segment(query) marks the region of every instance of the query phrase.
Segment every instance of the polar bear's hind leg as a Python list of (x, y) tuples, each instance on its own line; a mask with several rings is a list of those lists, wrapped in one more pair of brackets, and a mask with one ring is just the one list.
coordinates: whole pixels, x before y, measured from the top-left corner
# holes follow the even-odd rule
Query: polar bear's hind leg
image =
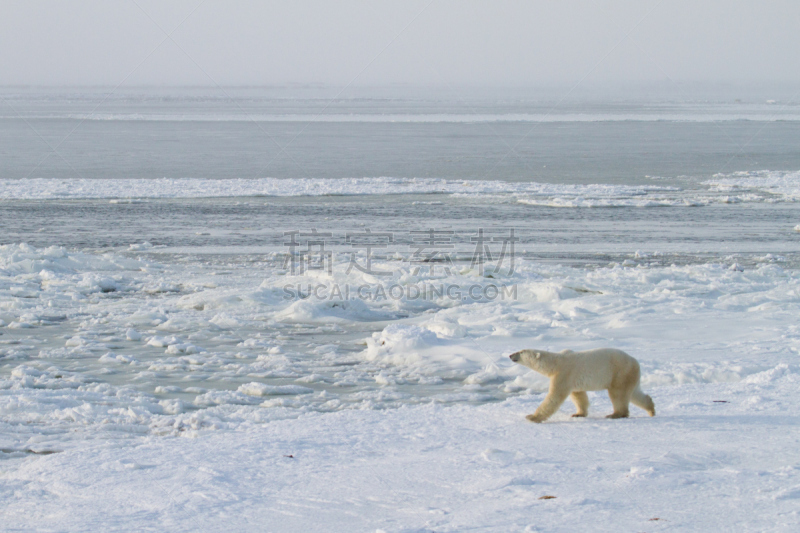
[(614, 412), (606, 417), (607, 418), (615, 419), (620, 418), (627, 418), (629, 415), (629, 405), (632, 391), (623, 389), (609, 388), (608, 393), (614, 409)]
[(571, 417), (586, 417), (588, 414), (589, 405), (589, 401), (587, 393), (582, 391), (573, 391), (571, 394), (571, 398), (576, 407), (577, 411)]

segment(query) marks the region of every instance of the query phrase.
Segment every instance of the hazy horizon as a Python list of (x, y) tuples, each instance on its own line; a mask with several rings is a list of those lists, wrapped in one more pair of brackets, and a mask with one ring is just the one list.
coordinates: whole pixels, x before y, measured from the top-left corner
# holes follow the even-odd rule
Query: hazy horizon
[(15, 94), (33, 96), (37, 94), (68, 98), (75, 94), (107, 100), (145, 95), (182, 96), (190, 95), (212, 98), (276, 98), (340, 100), (390, 98), (461, 101), (464, 105), (474, 100), (514, 100), (556, 105), (585, 102), (668, 102), (773, 103), (793, 107), (799, 104), (797, 97), (800, 92), (800, 81), (789, 83), (682, 82), (659, 82), (593, 84), (581, 83), (570, 84), (504, 85), (446, 85), (395, 83), (364, 85), (360, 84), (342, 85), (315, 83), (292, 83), (253, 85), (152, 84), (124, 85), (58, 84), (28, 84), (0, 85), (0, 90), (6, 99)]
[(286, 5), (279, 3), (253, 5), (212, 1), (179, 1), (164, 5), (150, 1), (111, 3), (88, 0), (73, 3), (7, 2), (0, 26), (1, 86), (249, 86), (321, 85), (326, 87), (406, 85), (416, 86), (541, 87), (667, 84), (800, 85), (800, 64), (791, 51), (800, 49), (800, 6), (786, 1), (757, 5), (745, 2), (616, 2), (599, 5), (591, 2), (557, 3), (417, 1), (380, 3), (310, 1)]

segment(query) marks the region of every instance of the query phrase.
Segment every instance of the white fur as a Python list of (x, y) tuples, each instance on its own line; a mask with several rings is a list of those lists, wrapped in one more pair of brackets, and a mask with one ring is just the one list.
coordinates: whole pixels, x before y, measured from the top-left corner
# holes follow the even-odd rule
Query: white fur
[(582, 352), (574, 352), (567, 350), (557, 353), (540, 350), (523, 350), (510, 355), (511, 360), (524, 365), (550, 378), (550, 388), (547, 396), (535, 413), (527, 416), (528, 420), (541, 423), (555, 413), (569, 395), (577, 407), (577, 411), (573, 416), (587, 416), (589, 403), (586, 391), (607, 390), (615, 411), (607, 418), (620, 418), (627, 417), (629, 413), (629, 402), (645, 410), (652, 416), (656, 416), (653, 400), (639, 389), (640, 371), (638, 361), (621, 350), (609, 348), (601, 348)]

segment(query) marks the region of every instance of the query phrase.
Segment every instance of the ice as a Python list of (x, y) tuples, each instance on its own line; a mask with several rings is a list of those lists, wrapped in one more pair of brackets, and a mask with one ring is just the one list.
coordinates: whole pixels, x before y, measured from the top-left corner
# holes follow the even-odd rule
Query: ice
[(10, 329), (25, 329), (31, 328), (35, 327), (31, 324), (25, 321), (19, 320), (15, 320), (17, 321), (12, 321), (7, 327)]
[(134, 364), (139, 362), (137, 360), (129, 356), (114, 354), (110, 352), (100, 357), (98, 361), (105, 363), (120, 364)]
[(252, 396), (288, 395), (292, 395), (314, 393), (313, 389), (297, 385), (271, 386), (256, 382), (252, 382), (240, 386), (237, 391)]
[(589, 208), (612, 207), (675, 207), (703, 205), (710, 202), (703, 202), (696, 199), (690, 203), (686, 199), (676, 198), (645, 199), (635, 198), (587, 198), (579, 196), (574, 198), (554, 197), (529, 198), (523, 197), (518, 197), (516, 201), (521, 204), (536, 206), (566, 208), (589, 207)]
[(86, 345), (88, 342), (87, 340), (78, 336), (74, 336), (66, 341), (65, 346), (70, 347), (77, 347)]
[(117, 255), (109, 254), (93, 255), (82, 253), (69, 253), (62, 247), (51, 247), (44, 249), (38, 249), (23, 243), (19, 244), (0, 245), (0, 272), (5, 272), (9, 274), (39, 274), (43, 280), (58, 279), (56, 274), (74, 273), (78, 272), (87, 273), (93, 272), (114, 271), (139, 270), (147, 266), (146, 262)]
[(175, 343), (173, 344), (169, 344), (165, 353), (173, 355), (184, 354), (194, 354), (199, 353), (203, 351), (202, 349), (192, 344), (188, 343)]
[(162, 337), (154, 336), (147, 340), (147, 346), (159, 347), (159, 348), (181, 343), (181, 339), (177, 337), (173, 336), (169, 337)]
[[(654, 191), (678, 191), (673, 187), (654, 185), (632, 186), (599, 184), (583, 185), (559, 185), (531, 182), (514, 182), (479, 180), (461, 180), (426, 178), (364, 177), (360, 178), (322, 179), (307, 178), (291, 179), (264, 178), (258, 179), (199, 179), (195, 178), (129, 179), (106, 179), (100, 180), (39, 178), (22, 180), (0, 179), (0, 199), (44, 199), (75, 198), (90, 199), (119, 198), (188, 198), (297, 196), (416, 194), (469, 194), (534, 193), (538, 195), (551, 195), (563, 192), (573, 194), (641, 196)], [(130, 244), (130, 251), (144, 251), (153, 248), (151, 243)]]
[[(663, 208), (699, 207), (723, 204), (793, 202), (800, 200), (800, 174), (796, 171), (777, 171), (763, 170), (714, 175), (710, 178), (695, 180), (696, 186), (685, 188), (659, 185), (561, 184), (491, 180), (462, 180), (427, 178), (366, 177), (333, 179), (311, 178), (286, 179), (268, 178), (207, 179), (193, 178), (131, 179), (108, 179), (98, 180), (41, 178), (22, 180), (0, 179), (0, 199), (46, 199), (203, 198), (333, 196), (416, 194), (446, 194), (455, 198), (480, 199), (485, 202), (515, 203), (537, 207), (588, 208), (620, 208), (624, 207)], [(128, 245), (131, 252), (149, 252), (159, 248), (147, 241)], [(45, 253), (47, 261), (55, 261), (63, 251), (56, 248)], [(439, 202), (417, 202), (412, 205), (443, 205)]]
[(101, 276), (94, 274), (85, 274), (79, 283), (78, 286), (83, 294), (88, 294), (96, 292), (101, 292), (105, 293), (119, 291), (122, 287), (121, 280), (105, 276)]
[(361, 300), (340, 301), (336, 299), (319, 301), (307, 300), (300, 300), (293, 303), (283, 310), (274, 315), (275, 319), (284, 322), (309, 323), (342, 323), (354, 321), (376, 321), (388, 318), (386, 314), (370, 308)]
[(770, 171), (736, 172), (728, 174), (718, 174), (706, 182), (712, 189), (725, 192), (730, 191), (752, 191), (769, 194), (770, 199), (785, 201), (800, 201), (800, 172), (794, 171)]
[(418, 362), (422, 360), (419, 351), (442, 344), (436, 334), (429, 330), (413, 325), (406, 325), (394, 324), (386, 327), (381, 333), (375, 333), (372, 338), (367, 340), (367, 357), (373, 360), (380, 358), (385, 361), (391, 361), (396, 364), (406, 362)]
[(223, 313), (216, 315), (208, 321), (216, 326), (221, 329), (232, 329), (238, 327), (242, 325), (241, 321), (240, 321), (233, 317), (227, 315)]
[[(338, 113), (302, 114), (283, 113), (277, 114), (250, 113), (246, 114), (202, 113), (173, 114), (169, 113), (91, 113), (58, 115), (46, 117), (85, 121), (164, 122), (246, 122), (267, 123), (271, 122), (334, 123), (479, 123), (515, 122), (530, 123), (623, 122), (685, 122), (698, 123), (752, 120), (762, 122), (785, 121), (796, 121), (800, 119), (792, 109), (784, 110), (780, 115), (751, 104), (747, 112), (743, 112), (741, 104), (734, 110), (724, 106), (710, 106), (709, 112), (699, 112), (691, 107), (649, 112), (605, 113), (580, 113), (558, 112), (555, 108), (546, 113), (360, 113), (342, 114)], [(775, 104), (777, 100), (765, 100), (767, 105)]]

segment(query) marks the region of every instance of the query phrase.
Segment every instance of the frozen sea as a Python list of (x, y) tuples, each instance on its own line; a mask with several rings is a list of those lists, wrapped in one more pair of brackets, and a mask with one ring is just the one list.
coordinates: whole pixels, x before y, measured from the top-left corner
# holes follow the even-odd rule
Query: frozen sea
[[(443, 531), (480, 530), (570, 531), (577, 529), (794, 531), (798, 527), (800, 367), (800, 105), (766, 97), (562, 97), (528, 91), (335, 90), (309, 87), (266, 89), (0, 89), (0, 527), (8, 530), (207, 529)], [(601, 393), (592, 393), (590, 418), (570, 421), (571, 404), (540, 426), (524, 420), (545, 395), (548, 380), (507, 360), (519, 348), (574, 349), (620, 347), (641, 361), (643, 388), (655, 399), (658, 417), (633, 408), (631, 420), (605, 420), (611, 402)]]

